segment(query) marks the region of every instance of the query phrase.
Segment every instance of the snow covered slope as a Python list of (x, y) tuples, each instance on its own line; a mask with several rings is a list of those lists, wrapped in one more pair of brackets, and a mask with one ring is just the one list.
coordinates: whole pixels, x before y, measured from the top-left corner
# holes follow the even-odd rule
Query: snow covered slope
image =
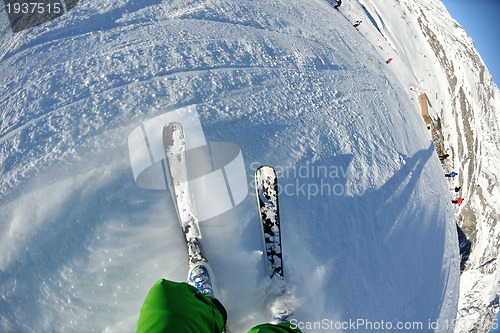
[(295, 296), (295, 322), (309, 331), (388, 331), (451, 332), (457, 309), (459, 280), (459, 259), (455, 220), (442, 170), (422, 119), (410, 97), (378, 52), (342, 14), (323, 1), (152, 1), (82, 1), (72, 11), (44, 25), (12, 35), (6, 17), (0, 15), (0, 296), (0, 330), (8, 332), (133, 332), (141, 304), (150, 286), (161, 276), (178, 281), (185, 280), (187, 258), (173, 204), (168, 191), (142, 189), (134, 183), (126, 139), (133, 130), (150, 119), (192, 109), (208, 142), (223, 141), (238, 145), (242, 151), (249, 190), (245, 200), (231, 210), (201, 222), (207, 254), (214, 269), (221, 300), (228, 310), (231, 332), (245, 332), (254, 324), (271, 320), (262, 305), (266, 288), (260, 234), (251, 181), (256, 165), (273, 164), (280, 172), (285, 273)]
[(457, 195), (464, 197), (466, 202), (455, 212), (460, 225), (472, 244), (472, 250), (465, 264), (465, 270), (461, 277), (460, 300), (456, 332), (487, 332), (494, 322), (498, 308), (499, 257), (498, 252), (500, 209), (500, 182), (499, 178), (500, 152), (498, 144), (500, 140), (500, 92), (476, 50), (472, 40), (449, 14), (440, 2), (427, 0), (407, 1), (360, 0), (359, 2), (350, 2), (345, 11), (349, 17), (363, 20), (368, 23), (359, 27), (363, 34), (377, 46), (382, 58), (392, 57), (391, 67), (403, 86), (411, 88), (410, 94), (426, 93), (431, 114), (435, 118), (440, 118), (443, 128), (444, 142), (450, 156), (444, 171), (454, 170), (460, 175), (449, 187), (460, 186), (461, 190)]

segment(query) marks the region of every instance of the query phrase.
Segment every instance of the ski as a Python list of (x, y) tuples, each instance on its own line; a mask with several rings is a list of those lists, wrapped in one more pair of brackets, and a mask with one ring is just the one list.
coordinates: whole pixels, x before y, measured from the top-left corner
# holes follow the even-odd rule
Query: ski
[(284, 280), (281, 236), (278, 197), (278, 184), (275, 170), (270, 166), (261, 166), (256, 170), (255, 179), (256, 194), (263, 236), (265, 256), (266, 266), (266, 273), (270, 279), (277, 277)]
[[(187, 282), (195, 287), (203, 294), (211, 296), (215, 295), (216, 287), (215, 280), (212, 279), (213, 275), (206, 256), (203, 249), (201, 239), (202, 239), (195, 207), (193, 195), (189, 183), (189, 174), (186, 143), (185, 135), (182, 125), (176, 122), (172, 122), (164, 126), (163, 131), (163, 143), (169, 179), (169, 184), (174, 200), (175, 207), (184, 236), (188, 252), (190, 272), (194, 273), (187, 278), (193, 280)], [(224, 328), (224, 333), (231, 333), (226, 324)]]
[(255, 177), (255, 182), (257, 201), (263, 237), (265, 255), (266, 273), (270, 282), (268, 286), (264, 303), (266, 307), (271, 313), (275, 323), (286, 322), (294, 312), (295, 302), (293, 294), (288, 289), (285, 280), (283, 268), (283, 263), (278, 194), (278, 185), (276, 172), (272, 166), (261, 166), (256, 170)]
[(201, 235), (200, 231), (192, 193), (189, 184), (189, 173), (187, 161), (186, 142), (183, 128), (181, 124), (176, 122), (172, 122), (164, 126), (163, 131), (163, 142), (171, 191), (174, 199), (174, 203), (178, 217), (185, 239), (188, 251), (189, 262), (190, 266), (203, 261), (208, 262), (201, 245)]

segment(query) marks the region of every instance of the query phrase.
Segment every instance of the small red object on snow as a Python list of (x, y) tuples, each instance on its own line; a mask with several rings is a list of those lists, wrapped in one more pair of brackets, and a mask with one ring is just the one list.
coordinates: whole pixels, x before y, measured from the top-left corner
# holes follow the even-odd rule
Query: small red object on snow
[(459, 197), (457, 200), (457, 202), (460, 206), (463, 202), (463, 198)]
[(393, 59), (394, 58), (390, 58), (386, 60), (386, 63), (389, 64)]
[(330, 5), (333, 5), (335, 3), (332, 1), (331, 0)]

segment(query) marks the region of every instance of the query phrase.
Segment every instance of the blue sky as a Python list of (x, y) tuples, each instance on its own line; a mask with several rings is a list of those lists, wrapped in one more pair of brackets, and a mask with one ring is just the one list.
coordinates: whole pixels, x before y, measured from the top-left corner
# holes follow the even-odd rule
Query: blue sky
[(476, 47), (497, 85), (500, 86), (500, 45), (498, 33), (500, 30), (500, 0), (442, 0), (453, 18), (459, 22), (459, 23), (473, 39)]

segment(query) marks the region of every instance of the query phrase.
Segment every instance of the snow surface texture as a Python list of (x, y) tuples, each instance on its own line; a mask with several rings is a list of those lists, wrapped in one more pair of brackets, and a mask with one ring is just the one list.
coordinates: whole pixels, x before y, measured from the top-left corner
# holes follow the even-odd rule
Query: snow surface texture
[[(208, 141), (235, 142), (243, 151), (249, 185), (257, 164), (271, 164), (280, 172), (282, 237), (287, 279), (294, 296), (296, 320), (305, 325), (320, 321), (336, 325), (353, 321), (363, 324), (355, 331), (374, 332), (373, 325), (421, 325), (421, 332), (452, 332), (447, 323), (456, 317), (459, 282), (458, 244), (454, 216), (440, 164), (416, 106), (378, 51), (342, 14), (323, 1), (195, 1), (118, 1), (81, 1), (77, 7), (55, 21), (12, 35), (6, 16), (0, 16), (0, 172), (0, 332), (121, 332), (134, 330), (142, 302), (153, 282), (161, 277), (183, 282), (187, 273), (187, 254), (169, 191), (142, 190), (134, 182), (127, 149), (127, 136), (142, 122), (180, 107), (195, 105)], [(247, 199), (230, 211), (201, 223), (205, 248), (217, 281), (221, 301), (227, 307), (231, 332), (245, 332), (253, 325), (271, 320), (263, 305), (266, 283), (256, 201), (250, 189)], [(307, 332), (326, 331), (312, 328)]]

